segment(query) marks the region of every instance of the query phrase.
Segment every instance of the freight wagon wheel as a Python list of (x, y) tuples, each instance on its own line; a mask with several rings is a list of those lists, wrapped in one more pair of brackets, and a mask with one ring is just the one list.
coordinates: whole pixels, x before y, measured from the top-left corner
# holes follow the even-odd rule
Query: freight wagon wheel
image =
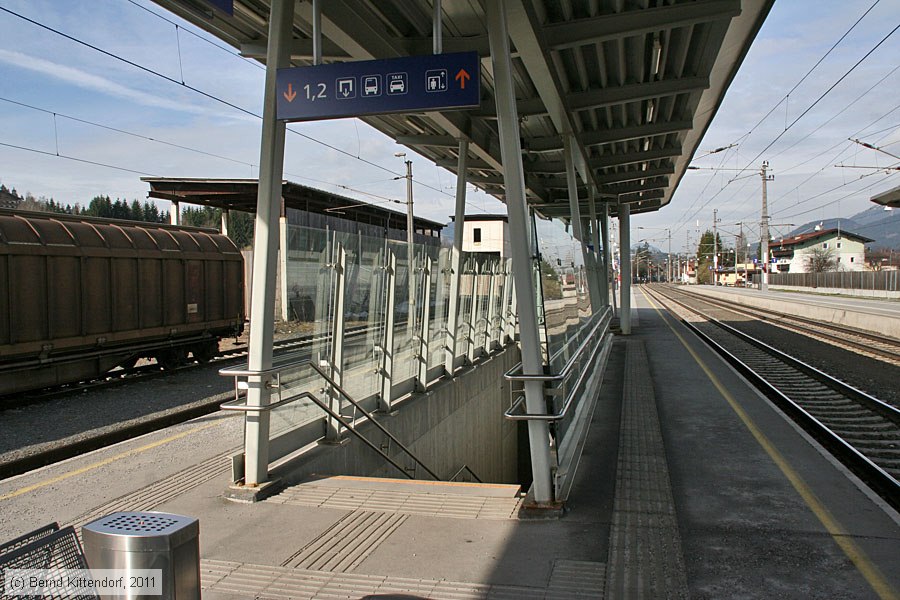
[(218, 343), (215, 339), (192, 347), (192, 354), (194, 359), (201, 363), (207, 363), (218, 353)]
[(183, 348), (170, 348), (159, 352), (155, 357), (158, 365), (167, 370), (174, 369), (184, 364), (187, 358), (187, 351)]

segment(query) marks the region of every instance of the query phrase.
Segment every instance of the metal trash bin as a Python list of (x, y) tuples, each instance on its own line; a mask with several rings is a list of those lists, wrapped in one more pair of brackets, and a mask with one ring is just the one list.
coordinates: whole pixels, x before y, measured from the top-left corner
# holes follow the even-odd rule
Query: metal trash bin
[[(162, 595), (134, 595), (127, 598), (151, 598), (155, 600), (200, 600), (199, 542), (199, 522), (196, 518), (157, 512), (117, 512), (88, 523), (82, 527), (83, 546), (88, 565), (92, 569), (122, 569), (127, 572), (139, 569), (160, 569), (162, 579)], [(121, 600), (122, 596), (117, 596), (115, 600)]]

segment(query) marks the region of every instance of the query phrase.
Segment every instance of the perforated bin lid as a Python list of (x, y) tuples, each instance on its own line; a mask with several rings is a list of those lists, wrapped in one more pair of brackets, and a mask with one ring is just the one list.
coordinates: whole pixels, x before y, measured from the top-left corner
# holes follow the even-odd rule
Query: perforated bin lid
[(199, 521), (193, 517), (157, 512), (116, 512), (93, 521), (83, 526), (82, 535), (85, 545), (95, 545), (107, 549), (132, 552), (166, 550), (175, 548), (199, 535)]

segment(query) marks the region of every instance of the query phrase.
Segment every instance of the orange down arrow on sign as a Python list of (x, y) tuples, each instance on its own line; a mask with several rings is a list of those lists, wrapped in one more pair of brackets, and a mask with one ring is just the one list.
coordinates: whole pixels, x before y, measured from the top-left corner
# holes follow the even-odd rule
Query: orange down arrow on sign
[(292, 89), (292, 83), (291, 85), (289, 82), (287, 91), (282, 94), (289, 103), (293, 101), (296, 97), (297, 93)]
[(466, 84), (466, 80), (472, 78), (465, 69), (460, 69), (456, 75), (455, 80), (459, 81), (460, 88), (465, 90)]

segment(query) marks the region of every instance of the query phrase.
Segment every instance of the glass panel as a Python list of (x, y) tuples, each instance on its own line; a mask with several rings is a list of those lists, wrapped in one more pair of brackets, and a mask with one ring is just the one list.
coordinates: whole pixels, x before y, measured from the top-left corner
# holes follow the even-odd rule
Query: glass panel
[(581, 243), (566, 232), (561, 223), (554, 221), (539, 221), (535, 224), (541, 250), (540, 276), (544, 301), (544, 312), (552, 372), (560, 372), (580, 342), (581, 330), (590, 319), (592, 314)]
[(450, 287), (450, 247), (441, 247), (437, 253), (437, 260), (433, 263), (432, 282), (432, 300), (431, 319), (429, 329), (429, 356), (428, 367), (433, 368), (444, 364), (445, 358), (446, 330), (448, 319)]
[(415, 315), (409, 315), (410, 297), (416, 294), (415, 288), (411, 288), (409, 279), (410, 273), (408, 255), (408, 247), (406, 242), (399, 242), (391, 240), (388, 244), (395, 254), (397, 261), (397, 271), (395, 279), (395, 320), (393, 366), (393, 388), (408, 385), (408, 381), (415, 376), (417, 363), (414, 358)]
[(351, 235), (345, 246), (347, 260), (345, 282), (343, 371), (342, 386), (354, 400), (361, 401), (380, 392), (380, 379), (378, 372), (380, 357), (375, 351), (375, 341), (382, 325), (381, 303), (383, 278), (384, 240), (358, 235)]
[[(322, 419), (325, 415), (321, 408), (307, 399), (302, 399), (276, 408), (270, 411), (270, 439), (274, 438), (291, 429), (313, 420)], [(307, 364), (281, 373), (281, 391), (280, 398), (286, 399), (306, 391), (316, 394), (321, 400), (326, 398), (318, 391), (322, 386), (322, 379)], [(279, 395), (273, 395), (273, 401), (278, 400)]]
[[(289, 225), (287, 231), (286, 283), (289, 321), (277, 324), (276, 340), (295, 339), (297, 345), (291, 349), (292, 362), (321, 355), (328, 359), (330, 348), (325, 335), (332, 310), (331, 294), (325, 292), (333, 286), (331, 269), (326, 268), (329, 258), (329, 237), (327, 231)], [(286, 404), (270, 412), (270, 437), (275, 437), (281, 433), (309, 421), (324, 417), (321, 409), (307, 400)], [(316, 392), (322, 386), (321, 379), (305, 365), (282, 375), (281, 398), (288, 398), (304, 391)]]

